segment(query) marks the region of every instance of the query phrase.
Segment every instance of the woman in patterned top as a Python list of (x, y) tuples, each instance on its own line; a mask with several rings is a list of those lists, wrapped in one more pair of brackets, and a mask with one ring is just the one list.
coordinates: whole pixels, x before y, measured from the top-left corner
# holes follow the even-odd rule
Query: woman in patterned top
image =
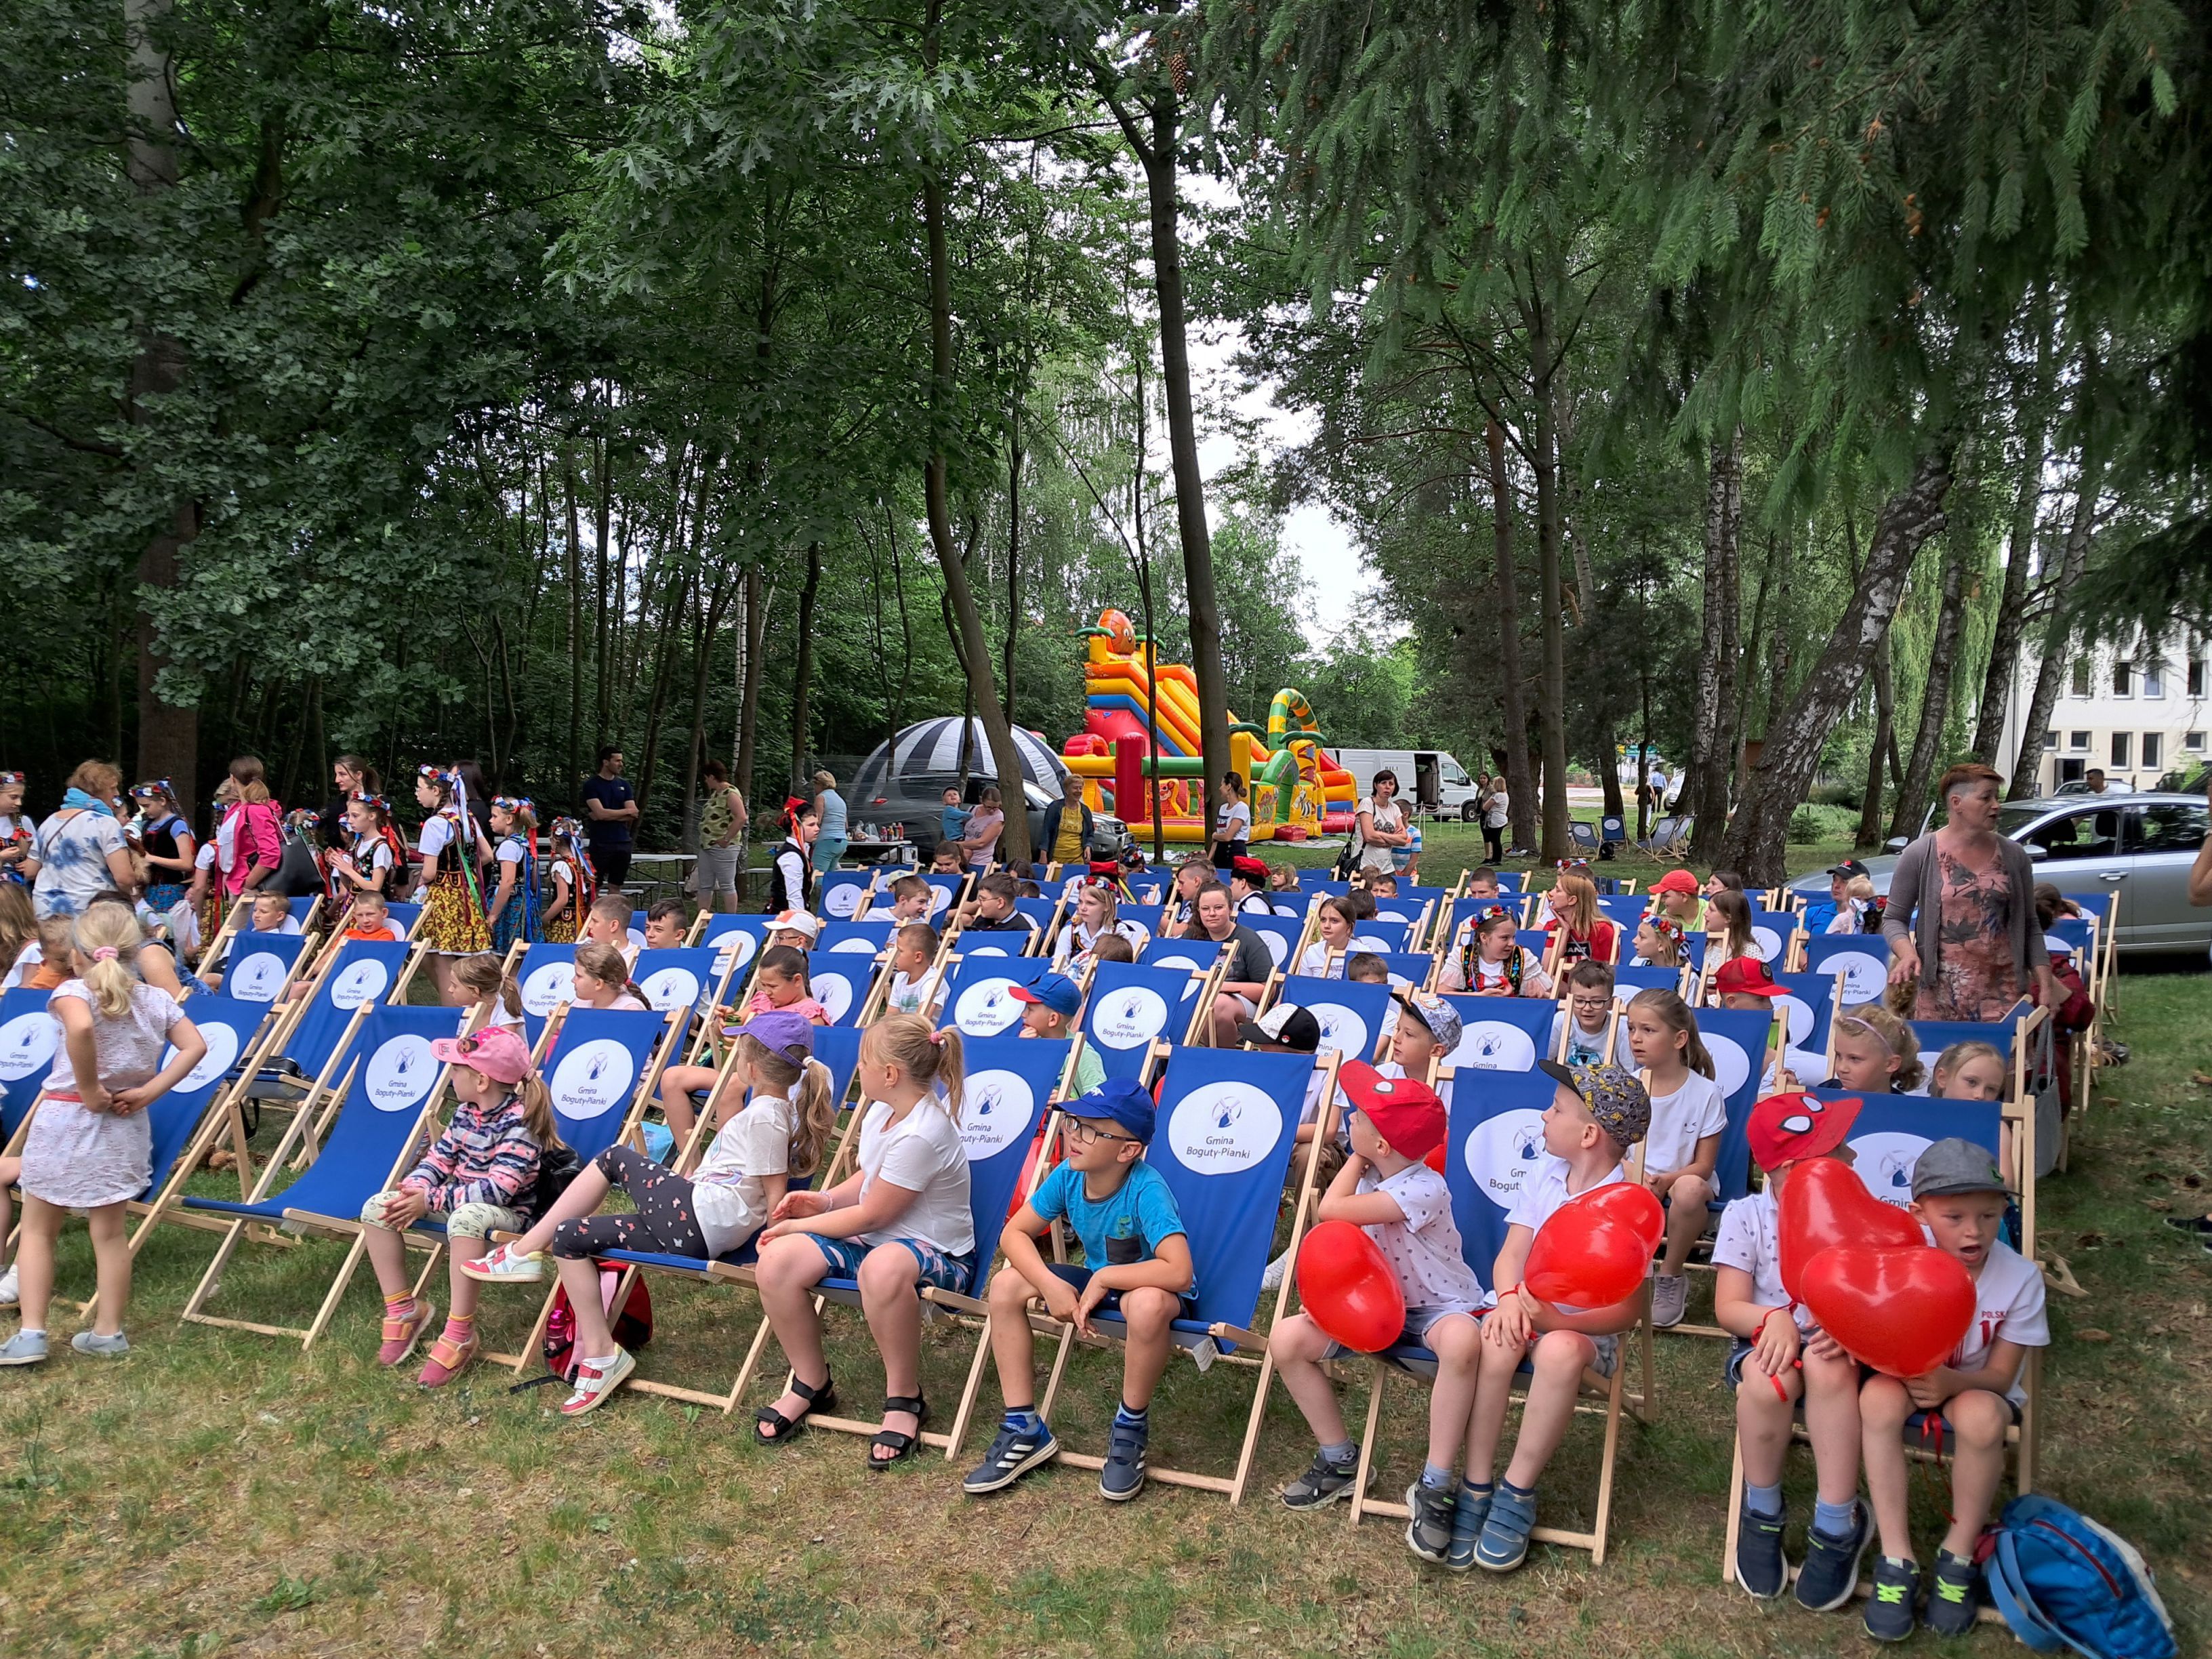
[(20, 866), (24, 878), (33, 884), (33, 907), (38, 917), (72, 917), (81, 913), (96, 893), (112, 888), (129, 893), (137, 884), (113, 802), (122, 780), (118, 769), (106, 762), (86, 761), (71, 775), (61, 807), (40, 823), (31, 855)]

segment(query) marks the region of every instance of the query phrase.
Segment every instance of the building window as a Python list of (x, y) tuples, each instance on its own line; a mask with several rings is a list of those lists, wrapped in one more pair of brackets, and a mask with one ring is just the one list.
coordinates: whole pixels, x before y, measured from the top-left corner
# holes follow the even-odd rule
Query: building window
[(2144, 732), (2142, 736), (2141, 744), (2142, 767), (2148, 770), (2156, 770), (2162, 765), (2163, 734), (2159, 732)]
[(2184, 732), (2183, 747), (2185, 750), (2202, 753), (2205, 748), (2205, 732), (2200, 729)]
[(2086, 699), (2091, 696), (2091, 678), (2092, 668), (2090, 659), (2085, 656), (2075, 659), (2072, 665), (2070, 693), (2075, 698)]
[(2061, 758), (2056, 763), (2056, 781), (2060, 785), (2083, 781), (2086, 771), (2086, 763), (2079, 758)]
[(2186, 695), (2192, 699), (2202, 699), (2206, 694), (2206, 663), (2201, 659), (2193, 659), (2186, 665)]
[(2131, 768), (2130, 756), (2132, 732), (2117, 732), (2112, 734), (2110, 763), (2116, 770), (2126, 770)]
[(2117, 697), (2127, 697), (2132, 696), (2132, 666), (2128, 661), (2115, 661), (2112, 671), (2112, 694)]
[(2087, 752), (2090, 747), (2091, 734), (2086, 731), (2071, 731), (2069, 735), (2068, 749), (2074, 751)]
[(2145, 665), (2142, 672), (2141, 695), (2146, 699), (2164, 697), (2163, 664), (2154, 660)]

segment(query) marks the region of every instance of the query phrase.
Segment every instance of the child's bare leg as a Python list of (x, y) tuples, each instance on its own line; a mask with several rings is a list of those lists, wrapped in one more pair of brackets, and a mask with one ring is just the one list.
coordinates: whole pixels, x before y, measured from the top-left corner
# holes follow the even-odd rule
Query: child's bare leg
[(1475, 1395), (1481, 1347), (1480, 1323), (1472, 1316), (1454, 1315), (1431, 1325), (1425, 1341), (1437, 1359), (1437, 1371), (1431, 1389), (1427, 1463), (1437, 1468), (1449, 1470), (1459, 1455)]
[(575, 1327), (575, 1353), (581, 1358), (598, 1359), (614, 1354), (617, 1347), (601, 1299), (599, 1268), (592, 1258), (562, 1256), (555, 1259), (557, 1277), (567, 1293)]
[(1993, 1393), (1978, 1388), (1953, 1397), (1942, 1408), (1954, 1434), (1950, 1526), (1942, 1547), (1956, 1557), (1972, 1560), (1981, 1533), (1987, 1522), (2002, 1477), (2005, 1441), (2013, 1417), (2008, 1401)]
[(450, 988), (453, 957), (441, 954), (432, 954), (428, 958), (439, 1001), (442, 1004), (447, 1000)]
[(11, 1192), (20, 1180), (21, 1164), (20, 1158), (0, 1158), (0, 1264), (7, 1260), (7, 1241), (12, 1231), (13, 1204)]
[(1807, 1352), (1802, 1358), (1806, 1427), (1815, 1460), (1817, 1496), (1821, 1502), (1841, 1507), (1850, 1505), (1857, 1497), (1861, 1406), (1857, 1364), (1846, 1356), (1823, 1359)]
[(95, 1256), (98, 1291), (93, 1327), (96, 1335), (107, 1336), (119, 1334), (130, 1293), (132, 1265), (125, 1226), (125, 1205), (119, 1202), (95, 1207), (88, 1212), (88, 1225)]
[(1914, 1408), (1905, 1386), (1892, 1376), (1876, 1376), (1865, 1382), (1859, 1403), (1866, 1481), (1883, 1555), (1905, 1560), (1914, 1559), (1909, 1525), (1909, 1474), (1902, 1437), (1904, 1425)]
[[(863, 1259), (857, 1278), (864, 1314), (884, 1364), (885, 1397), (920, 1397), (920, 1351), (921, 1303), (917, 1289), (921, 1269), (914, 1254), (900, 1243), (878, 1245)], [(914, 1413), (896, 1412), (884, 1414), (882, 1427), (888, 1431), (918, 1434), (921, 1423)]]
[(1308, 1316), (1301, 1314), (1279, 1322), (1270, 1333), (1269, 1349), (1285, 1386), (1321, 1445), (1327, 1447), (1346, 1444), (1349, 1438), (1335, 1390), (1322, 1366), (1331, 1340)]
[(1497, 1453), (1510, 1400), (1511, 1387), (1524, 1351), (1519, 1347), (1485, 1340), (1478, 1363), (1475, 1391), (1469, 1413), (1466, 1441), (1465, 1479), (1474, 1486), (1487, 1486), (1493, 1480)]
[(488, 1239), (480, 1233), (464, 1234), (456, 1231), (449, 1217), (447, 1230), (447, 1247), (449, 1287), (449, 1318), (457, 1322), (474, 1319), (483, 1291), (483, 1283), (462, 1273), (460, 1263), (479, 1260), (489, 1249)]
[(1777, 1392), (1777, 1379), (1760, 1367), (1756, 1352), (1746, 1354), (1736, 1392), (1735, 1414), (1745, 1481), (1749, 1487), (1773, 1487), (1782, 1483), (1796, 1403), (1803, 1388), (1794, 1368), (1779, 1379), (1780, 1393)]
[(1524, 1401), (1521, 1428), (1505, 1477), (1511, 1484), (1524, 1490), (1533, 1488), (1564, 1438), (1571, 1420), (1583, 1370), (1595, 1361), (1596, 1349), (1589, 1338), (1576, 1331), (1553, 1331), (1540, 1337), (1532, 1357), (1533, 1372)]
[[(760, 1251), (756, 1281), (764, 1310), (795, 1378), (817, 1389), (829, 1378), (829, 1369), (823, 1351), (819, 1322), (811, 1298), (813, 1288), (830, 1271), (830, 1261), (811, 1236), (794, 1233), (774, 1239)], [(808, 1410), (807, 1403), (788, 1389), (775, 1403), (775, 1410), (794, 1422)]]
[(411, 1289), (411, 1277), (407, 1271), (404, 1243), (398, 1233), (378, 1223), (368, 1223), (363, 1229), (364, 1246), (384, 1296), (387, 1298), (407, 1296)]
[(52, 1288), (56, 1244), (67, 1211), (26, 1193), (23, 1200), (23, 1218), (17, 1253), (20, 1320), (21, 1329), (45, 1330)]
[(1708, 1204), (1715, 1190), (1711, 1182), (1692, 1172), (1678, 1175), (1668, 1188), (1666, 1249), (1659, 1272), (1670, 1278), (1682, 1275), (1690, 1253), (1705, 1230), (1708, 1218)]
[(666, 1067), (661, 1077), (659, 1095), (670, 1131), (680, 1146), (689, 1139), (697, 1118), (690, 1097), (693, 1092), (711, 1091), (718, 1074), (713, 1067), (691, 1066)]
[(1155, 1287), (1142, 1287), (1121, 1293), (1121, 1310), (1126, 1324), (1122, 1401), (1132, 1412), (1146, 1412), (1170, 1355), (1170, 1323), (1180, 1310), (1180, 1298), (1171, 1292)]
[(1036, 1394), (1034, 1338), (1027, 1318), (1030, 1302), (1035, 1291), (1024, 1276), (1010, 1267), (993, 1276), (987, 1294), (990, 1340), (1003, 1401), (1009, 1411), (1034, 1408)]

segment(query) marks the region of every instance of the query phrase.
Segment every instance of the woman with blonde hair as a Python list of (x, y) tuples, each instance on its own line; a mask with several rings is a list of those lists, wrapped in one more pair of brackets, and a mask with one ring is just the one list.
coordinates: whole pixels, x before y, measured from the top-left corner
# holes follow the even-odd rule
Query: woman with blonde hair
[(835, 776), (825, 769), (815, 772), (810, 781), (814, 790), (813, 806), (819, 825), (812, 852), (813, 870), (825, 874), (836, 869), (848, 846), (848, 815), (847, 804), (836, 790)]
[(24, 879), (32, 883), (33, 908), (38, 917), (73, 917), (82, 912), (96, 893), (112, 888), (130, 893), (138, 886), (115, 803), (122, 782), (119, 769), (106, 761), (82, 762), (70, 777), (62, 806), (39, 825), (32, 852), (21, 866)]

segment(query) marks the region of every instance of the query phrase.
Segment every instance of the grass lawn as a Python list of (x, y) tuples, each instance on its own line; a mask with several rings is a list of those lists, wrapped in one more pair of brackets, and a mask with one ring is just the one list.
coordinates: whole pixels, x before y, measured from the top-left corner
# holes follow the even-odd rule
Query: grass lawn
[[(495, 1659), (594, 1654), (1024, 1652), (1614, 1655), (1828, 1654), (1856, 1648), (1856, 1617), (1762, 1607), (1717, 1582), (1731, 1422), (1717, 1341), (1662, 1338), (1654, 1419), (1625, 1429), (1609, 1561), (1540, 1547), (1511, 1578), (1455, 1577), (1414, 1561), (1393, 1524), (1288, 1514), (1271, 1494), (1309, 1460), (1312, 1443), (1279, 1387), (1271, 1399), (1252, 1495), (1243, 1505), (1156, 1485), (1131, 1505), (1106, 1505), (1085, 1473), (1046, 1469), (994, 1500), (963, 1500), (954, 1466), (935, 1457), (872, 1474), (860, 1439), (818, 1431), (781, 1450), (755, 1447), (745, 1426), (781, 1376), (772, 1359), (743, 1410), (728, 1418), (629, 1393), (582, 1422), (560, 1422), (553, 1389), (510, 1395), (505, 1372), (482, 1368), (435, 1395), (374, 1365), (376, 1297), (364, 1267), (330, 1337), (308, 1355), (273, 1340), (175, 1322), (215, 1236), (171, 1226), (149, 1243), (138, 1276), (128, 1360), (97, 1364), (68, 1353), (64, 1316), (52, 1362), (0, 1377), (0, 1652), (9, 1656), (467, 1653)], [(2106, 1079), (2076, 1139), (2072, 1172), (2043, 1188), (2044, 1241), (2069, 1261), (2087, 1297), (2052, 1297), (2055, 1346), (2045, 1370), (2045, 1486), (2130, 1536), (2148, 1556), (2192, 1651), (2212, 1629), (2212, 1260), (2161, 1217), (2203, 1210), (2212, 1175), (2203, 974), (2128, 974), (2114, 1030), (2135, 1056)], [(1154, 1460), (1227, 1473), (1242, 1432), (1251, 1373), (1176, 1362), (1154, 1413)], [(645, 1372), (726, 1388), (757, 1316), (746, 1294), (655, 1285), (659, 1328)], [(319, 1243), (244, 1252), (215, 1311), (303, 1323), (342, 1253)], [(1598, 1424), (1580, 1419), (1539, 1499), (1547, 1519), (1586, 1521), (1594, 1494)], [(1115, 1396), (1116, 1372), (1088, 1353), (1073, 1364), (1057, 1427), (1074, 1446), (1096, 1449)], [(872, 1416), (880, 1379), (855, 1316), (833, 1321), (833, 1366), (852, 1413)], [(1379, 1491), (1401, 1492), (1419, 1465), (1421, 1398), (1395, 1387)], [(925, 1339), (926, 1389), (949, 1421), (974, 1338), (940, 1323)], [(535, 1305), (496, 1291), (487, 1297), (486, 1335), (517, 1340)], [(89, 1293), (89, 1246), (77, 1227), (64, 1240), (62, 1288)], [(1916, 1476), (1919, 1533), (1931, 1551), (1942, 1495)], [(1796, 1523), (1810, 1510), (1810, 1457), (1796, 1456), (1789, 1483)], [(987, 1383), (986, 1415), (964, 1452), (978, 1456), (999, 1401)], [(1986, 1629), (1956, 1647), (2008, 1651), (2010, 1638)]]

